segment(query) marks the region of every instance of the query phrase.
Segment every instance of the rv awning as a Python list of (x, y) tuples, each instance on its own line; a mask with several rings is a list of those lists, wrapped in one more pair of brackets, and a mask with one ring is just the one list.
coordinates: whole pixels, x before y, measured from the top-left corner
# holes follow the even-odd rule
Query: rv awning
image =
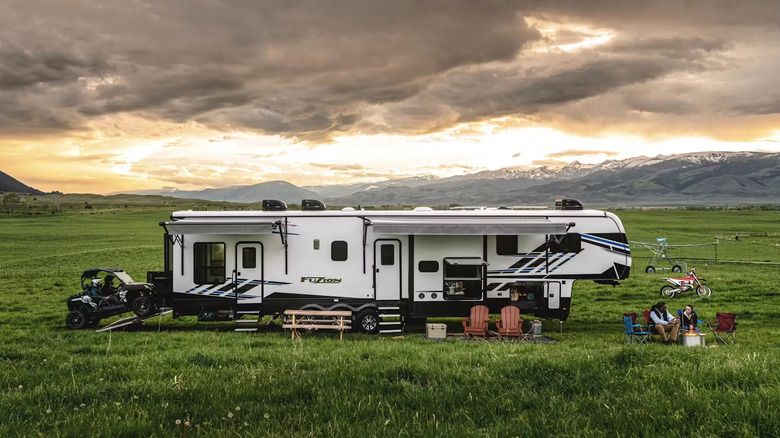
[(370, 219), (376, 234), (431, 235), (501, 235), (524, 234), (565, 234), (568, 228), (569, 223), (554, 223), (544, 219), (488, 218), (453, 218), (431, 217), (422, 217), (418, 218), (402, 218)]
[(477, 257), (465, 257), (463, 258), (445, 258), (444, 261), (446, 264), (453, 265), (465, 265), (469, 266), (480, 265), (489, 265), (484, 259)]
[(273, 225), (279, 219), (270, 219), (237, 220), (225, 221), (203, 220), (193, 220), (187, 219), (176, 221), (160, 223), (166, 227), (169, 234), (176, 235), (209, 234), (268, 234), (272, 233)]

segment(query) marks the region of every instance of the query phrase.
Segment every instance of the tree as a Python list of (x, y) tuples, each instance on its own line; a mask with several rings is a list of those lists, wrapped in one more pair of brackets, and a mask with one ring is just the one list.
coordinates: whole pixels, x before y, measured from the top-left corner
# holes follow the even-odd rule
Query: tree
[(14, 211), (14, 209), (20, 198), (18, 194), (13, 192), (5, 194), (3, 198), (3, 206), (9, 210), (12, 214)]

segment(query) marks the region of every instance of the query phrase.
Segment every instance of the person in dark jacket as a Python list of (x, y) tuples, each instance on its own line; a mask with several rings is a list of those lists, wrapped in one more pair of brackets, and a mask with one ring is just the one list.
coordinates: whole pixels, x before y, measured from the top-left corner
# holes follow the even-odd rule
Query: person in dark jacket
[(692, 331), (699, 332), (698, 326), (698, 318), (697, 314), (694, 310), (692, 305), (688, 304), (690, 305), (686, 305), (681, 315), (681, 326), (684, 331)]
[(666, 304), (664, 302), (660, 302), (651, 308), (650, 317), (658, 333), (666, 344), (670, 344), (677, 340), (679, 328), (679, 320), (668, 312)]

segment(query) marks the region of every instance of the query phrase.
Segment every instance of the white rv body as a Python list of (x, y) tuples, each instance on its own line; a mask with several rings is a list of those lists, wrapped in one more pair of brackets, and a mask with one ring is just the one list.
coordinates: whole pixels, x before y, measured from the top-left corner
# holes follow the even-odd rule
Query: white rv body
[(485, 304), (496, 314), (505, 305), (516, 305), (522, 313), (565, 320), (570, 310), (572, 284), (577, 280), (614, 281), (629, 277), (631, 259), (623, 225), (615, 214), (596, 210), (508, 210), (492, 209), (441, 211), (419, 208), (414, 211), (249, 211), (221, 212), (182, 211), (173, 213), (169, 222), (161, 223), (166, 229), (166, 268), (174, 314), (203, 316), (250, 309), (266, 315), (292, 309), (351, 310), (357, 315), (382, 313), (381, 309), (391, 309), (402, 317), (465, 316), (472, 305)]

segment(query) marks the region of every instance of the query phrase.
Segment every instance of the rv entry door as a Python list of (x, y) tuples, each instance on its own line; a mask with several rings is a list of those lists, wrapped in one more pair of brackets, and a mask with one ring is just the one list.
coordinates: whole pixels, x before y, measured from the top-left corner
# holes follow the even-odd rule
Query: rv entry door
[(401, 241), (394, 239), (379, 239), (374, 242), (374, 270), (375, 300), (401, 300)]
[(263, 257), (262, 244), (259, 242), (241, 242), (236, 244), (236, 254), (235, 258), (236, 262), (234, 279), (235, 297), (237, 305), (257, 304), (262, 302), (263, 282)]
[(547, 282), (547, 287), (548, 309), (558, 309), (560, 305), (561, 284), (558, 282)]

